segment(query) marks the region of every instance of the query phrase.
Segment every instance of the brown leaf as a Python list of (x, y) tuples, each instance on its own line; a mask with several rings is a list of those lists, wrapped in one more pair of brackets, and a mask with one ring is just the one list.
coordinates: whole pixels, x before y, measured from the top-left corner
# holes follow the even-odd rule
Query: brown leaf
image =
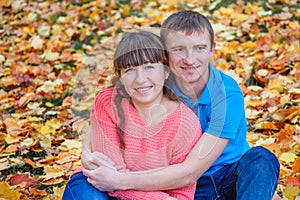
[(26, 183), (26, 188), (27, 188), (35, 184), (36, 184), (37, 181), (30, 178), (29, 179), (29, 174), (14, 174), (11, 179), (11, 185), (18, 185), (24, 182)]

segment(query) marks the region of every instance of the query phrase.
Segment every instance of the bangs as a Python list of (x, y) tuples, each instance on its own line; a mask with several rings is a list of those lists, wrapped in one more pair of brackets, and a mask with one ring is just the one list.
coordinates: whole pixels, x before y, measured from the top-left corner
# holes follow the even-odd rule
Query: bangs
[(118, 46), (115, 53), (114, 58), (114, 63), (115, 71), (118, 72), (121, 68), (136, 67), (148, 63), (161, 63), (167, 65), (168, 63), (168, 57), (160, 38), (156, 35), (152, 33), (148, 32), (140, 31), (142, 32), (133, 32), (129, 33), (123, 37)]
[(161, 49), (148, 48), (144, 48), (142, 49), (138, 49), (130, 51), (119, 56), (115, 59), (115, 63), (118, 68), (122, 68), (135, 67), (145, 64), (150, 63), (161, 63), (166, 64), (166, 58), (165, 60), (166, 54), (165, 56), (165, 51)]

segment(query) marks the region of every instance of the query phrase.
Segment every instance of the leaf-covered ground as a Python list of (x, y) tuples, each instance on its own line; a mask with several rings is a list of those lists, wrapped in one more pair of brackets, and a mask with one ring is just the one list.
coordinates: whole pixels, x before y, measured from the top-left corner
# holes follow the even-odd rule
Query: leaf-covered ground
[(244, 92), (248, 125), (248, 140), (252, 146), (263, 145), (275, 153), (281, 164), (281, 168), (278, 189), (278, 194), (285, 199), (299, 199), (300, 193), (300, 109), (299, 105), (300, 99), (300, 0), (270, 0), (264, 1), (240, 0), (236, 1), (228, 0), (218, 1), (200, 0), (159, 0), (155, 1), (129, 0), (101, 1), (73, 0), (60, 1), (32, 0), (1, 0), (0, 6), (0, 199), (60, 199), (65, 185), (72, 170), (80, 165), (81, 142), (87, 125), (90, 106), (96, 92), (109, 84), (111, 73), (111, 60), (116, 43), (124, 31), (135, 29), (150, 29), (156, 31), (162, 22), (169, 14), (182, 9), (194, 9), (208, 16), (215, 29), (217, 46), (213, 61), (217, 67), (236, 79)]

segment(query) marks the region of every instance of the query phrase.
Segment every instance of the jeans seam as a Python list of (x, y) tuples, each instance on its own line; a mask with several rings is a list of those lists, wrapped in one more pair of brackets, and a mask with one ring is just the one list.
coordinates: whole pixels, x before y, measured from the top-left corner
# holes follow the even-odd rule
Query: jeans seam
[(214, 179), (212, 175), (210, 175), (210, 178), (214, 188), (216, 196), (216, 199), (220, 198), (220, 196), (218, 192), (217, 187), (215, 183)]

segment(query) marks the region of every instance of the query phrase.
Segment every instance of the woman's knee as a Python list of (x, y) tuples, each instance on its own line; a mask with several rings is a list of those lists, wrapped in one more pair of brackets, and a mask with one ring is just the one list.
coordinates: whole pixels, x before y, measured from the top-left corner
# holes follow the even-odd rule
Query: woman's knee
[(89, 183), (87, 181), (87, 177), (85, 177), (82, 173), (78, 173), (73, 175), (67, 184), (63, 195), (63, 200), (78, 200), (82, 199), (101, 200), (108, 200), (109, 198), (107, 194), (107, 193), (99, 191)]

